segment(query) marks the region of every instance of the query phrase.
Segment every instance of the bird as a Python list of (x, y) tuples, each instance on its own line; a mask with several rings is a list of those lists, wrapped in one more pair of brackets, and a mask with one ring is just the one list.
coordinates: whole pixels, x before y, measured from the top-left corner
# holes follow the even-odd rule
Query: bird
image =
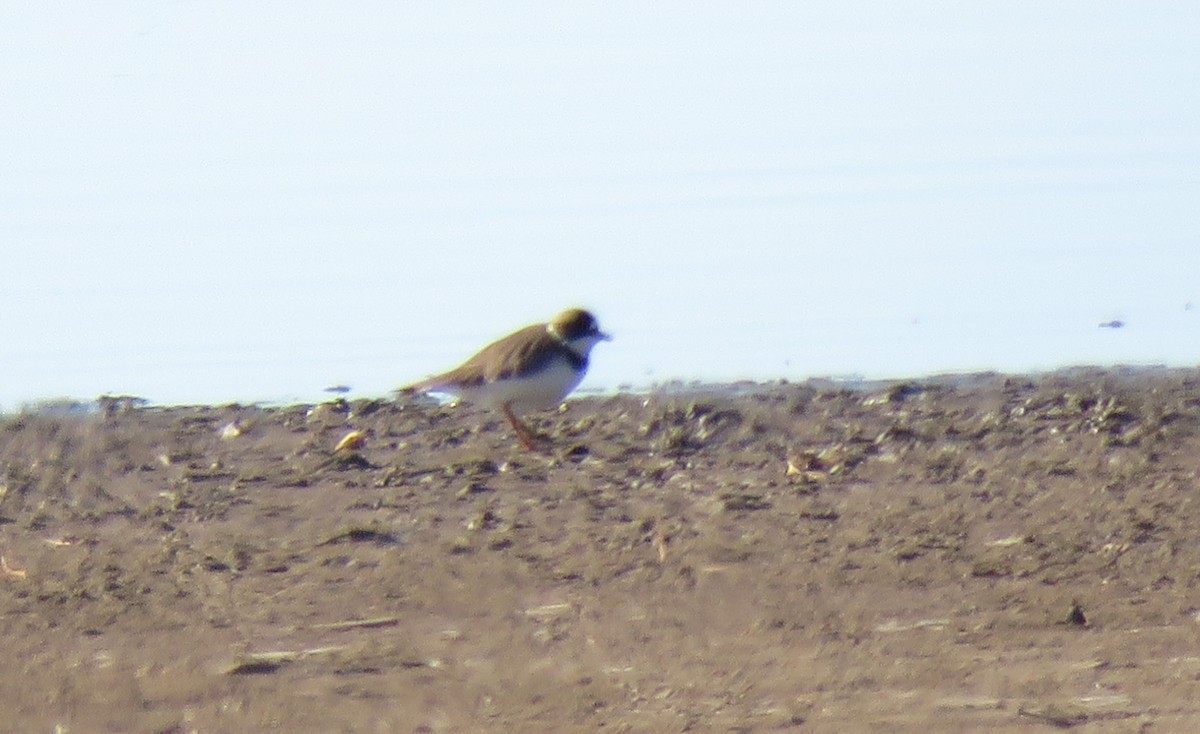
[(520, 419), (518, 413), (556, 408), (582, 380), (588, 367), (591, 350), (601, 341), (610, 341), (612, 337), (601, 330), (595, 317), (582, 308), (569, 308), (547, 322), (526, 326), (486, 346), (458, 367), (400, 389), (405, 394), (433, 392), (450, 394), (469, 402), (484, 404), (500, 410), (513, 428), (522, 446), (527, 450), (536, 450), (542, 438)]

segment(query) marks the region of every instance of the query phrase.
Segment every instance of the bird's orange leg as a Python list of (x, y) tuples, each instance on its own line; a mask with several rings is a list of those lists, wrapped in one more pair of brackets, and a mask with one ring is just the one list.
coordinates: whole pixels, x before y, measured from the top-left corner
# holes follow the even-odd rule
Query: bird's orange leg
[(505, 403), (502, 407), (505, 416), (514, 429), (520, 442), (525, 449), (531, 451), (536, 450), (540, 448), (545, 439), (537, 434), (515, 415), (509, 404)]

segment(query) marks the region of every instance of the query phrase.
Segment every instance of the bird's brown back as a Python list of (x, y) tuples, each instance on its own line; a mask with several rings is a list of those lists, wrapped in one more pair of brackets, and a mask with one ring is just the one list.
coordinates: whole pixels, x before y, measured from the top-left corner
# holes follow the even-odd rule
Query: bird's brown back
[(557, 358), (566, 358), (579, 368), (585, 367), (587, 363), (586, 357), (581, 357), (548, 332), (546, 324), (536, 324), (524, 328), (485, 347), (457, 368), (433, 377), (414, 385), (405, 391), (420, 391), (455, 386), (472, 387), (502, 379), (522, 376), (540, 371), (550, 361)]

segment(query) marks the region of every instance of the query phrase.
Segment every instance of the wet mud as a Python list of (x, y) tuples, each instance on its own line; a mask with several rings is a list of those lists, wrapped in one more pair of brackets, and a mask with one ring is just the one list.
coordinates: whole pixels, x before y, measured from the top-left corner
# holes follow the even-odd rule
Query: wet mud
[(1200, 730), (1200, 371), (1081, 369), (1036, 376), (983, 375), (850, 387), (828, 383), (675, 387), (647, 394), (586, 397), (530, 421), (554, 441), (544, 454), (522, 451), (501, 416), (467, 406), (441, 406), (415, 399), (334, 401), (316, 406), (159, 408), (116, 399), (85, 415), (34, 411), (0, 418), (0, 629), (8, 649), (0, 680), (4, 731), (123, 732), (829, 731), (1168, 732)]

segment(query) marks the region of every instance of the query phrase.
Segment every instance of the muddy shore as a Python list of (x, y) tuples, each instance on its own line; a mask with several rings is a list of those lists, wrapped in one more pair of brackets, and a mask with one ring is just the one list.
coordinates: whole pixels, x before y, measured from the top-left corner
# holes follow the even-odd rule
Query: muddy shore
[(685, 732), (1011, 731), (1200, 732), (1200, 370), (1079, 369), (1035, 376), (990, 375), (848, 387), (821, 382), (704, 387), (575, 399), (564, 410), (531, 418), (555, 443), (546, 454), (521, 451), (503, 418), (487, 411), (414, 399), (335, 401), (313, 406), (155, 408), (116, 401), (86, 415), (29, 412), (0, 418), (0, 625), (9, 653), (0, 675), (1, 730), (19, 732)]

